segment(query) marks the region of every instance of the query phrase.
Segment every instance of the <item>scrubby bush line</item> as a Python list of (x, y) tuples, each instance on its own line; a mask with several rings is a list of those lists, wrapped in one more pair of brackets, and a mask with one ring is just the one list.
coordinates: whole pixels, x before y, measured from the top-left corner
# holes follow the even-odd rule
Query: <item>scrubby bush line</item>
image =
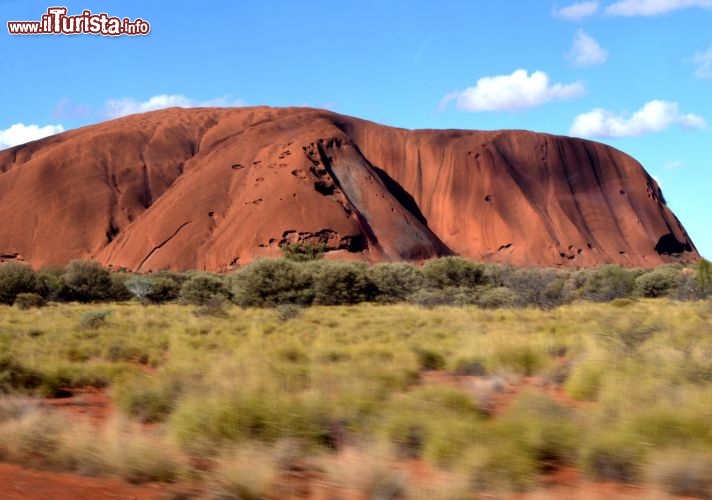
[(192, 271), (181, 273), (160, 271), (144, 276), (122, 271), (111, 272), (92, 261), (73, 261), (65, 268), (51, 268), (34, 271), (28, 266), (13, 262), (0, 264), (0, 304), (16, 304), (21, 308), (43, 307), (47, 301), (108, 302), (136, 299), (144, 305), (174, 301), (201, 306), (200, 314), (221, 314), (223, 304), (232, 302), (243, 307), (274, 307), (282, 305), (343, 305), (363, 302), (394, 303), (408, 302), (426, 307), (476, 305), (484, 308), (523, 307), (551, 308), (580, 299), (598, 302), (608, 302), (623, 299), (666, 297), (678, 300), (697, 300), (712, 295), (712, 265), (704, 259), (687, 267), (673, 264), (650, 269), (627, 269), (614, 264), (579, 270), (539, 268), (517, 268), (501, 264), (481, 264), (459, 257), (446, 257), (429, 261), (421, 266), (408, 263), (384, 263), (368, 266), (363, 263), (323, 260), (316, 252), (291, 250), (281, 259), (260, 259), (228, 275)]

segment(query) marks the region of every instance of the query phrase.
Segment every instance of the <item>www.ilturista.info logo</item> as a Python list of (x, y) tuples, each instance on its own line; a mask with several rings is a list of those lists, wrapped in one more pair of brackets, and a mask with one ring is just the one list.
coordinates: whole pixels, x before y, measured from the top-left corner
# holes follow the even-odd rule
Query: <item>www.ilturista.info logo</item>
[(147, 35), (150, 31), (150, 24), (140, 18), (131, 21), (127, 18), (110, 17), (106, 13), (94, 14), (89, 10), (83, 10), (82, 15), (67, 15), (67, 7), (51, 7), (47, 9), (47, 13), (42, 15), (40, 21), (7, 21), (8, 31), (11, 35), (33, 35), (64, 34), (68, 35), (79, 34), (88, 34), (108, 36), (135, 35)]

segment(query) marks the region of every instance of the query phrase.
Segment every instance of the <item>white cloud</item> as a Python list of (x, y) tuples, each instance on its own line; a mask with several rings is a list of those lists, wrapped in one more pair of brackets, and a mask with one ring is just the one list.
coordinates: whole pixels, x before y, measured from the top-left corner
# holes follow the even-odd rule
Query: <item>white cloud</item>
[(667, 170), (674, 170), (682, 168), (684, 165), (683, 161), (678, 160), (673, 160), (675, 161), (670, 161), (664, 164), (663, 168)]
[(138, 101), (132, 98), (113, 99), (108, 101), (104, 107), (105, 115), (110, 118), (115, 118), (132, 114), (145, 112), (172, 107), (210, 107), (243, 106), (244, 102), (237, 100), (232, 100), (227, 97), (222, 97), (204, 101), (196, 101), (182, 95), (176, 95), (161, 94), (152, 97), (145, 101)]
[(529, 75), (525, 69), (517, 69), (510, 75), (502, 75), (480, 78), (474, 87), (470, 87), (462, 91), (455, 91), (445, 96), (441, 102), (441, 108), (454, 100), (458, 108), (467, 111), (515, 111), (539, 106), (549, 101), (571, 99), (581, 96), (584, 92), (584, 85), (579, 82), (564, 85), (559, 83), (551, 85), (548, 75), (542, 71), (536, 71)]
[(569, 53), (569, 56), (577, 66), (588, 66), (605, 63), (608, 56), (607, 51), (603, 49), (595, 39), (580, 29), (576, 35), (573, 45)]
[(620, 0), (606, 7), (605, 12), (610, 15), (629, 16), (649, 16), (661, 14), (680, 9), (692, 7), (712, 8), (712, 0)]
[(62, 98), (55, 106), (53, 110), (53, 118), (60, 120), (64, 119), (77, 120), (83, 120), (85, 121), (91, 119), (96, 115), (96, 111), (90, 107), (83, 105), (75, 105), (69, 98)]
[(656, 100), (647, 103), (629, 117), (621, 113), (614, 113), (600, 108), (578, 115), (574, 120), (570, 130), (570, 135), (589, 137), (614, 138), (633, 137), (665, 130), (674, 125), (679, 125), (686, 128), (705, 128), (707, 124), (703, 118), (697, 115), (680, 113), (676, 102)]
[(712, 46), (704, 52), (697, 52), (691, 61), (696, 65), (695, 75), (699, 78), (704, 79), (712, 79)]
[(592, 15), (596, 13), (598, 9), (598, 1), (583, 1), (558, 9), (553, 10), (553, 15), (567, 20), (578, 21), (584, 18)]
[(0, 130), (0, 149), (3, 149), (43, 138), (52, 135), (63, 132), (66, 129), (61, 125), (47, 125), (41, 127), (37, 125), (25, 125), (21, 123), (17, 123), (4, 130)]

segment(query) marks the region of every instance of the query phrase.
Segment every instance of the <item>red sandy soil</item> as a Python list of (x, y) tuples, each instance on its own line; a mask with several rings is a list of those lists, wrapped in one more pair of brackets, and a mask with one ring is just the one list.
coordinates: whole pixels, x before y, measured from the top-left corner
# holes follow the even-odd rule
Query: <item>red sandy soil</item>
[(132, 485), (120, 479), (111, 477), (104, 477), (98, 478), (81, 476), (73, 474), (34, 470), (7, 463), (0, 463), (0, 498), (4, 500), (78, 500), (82, 499), (93, 500), (162, 500), (177, 498), (171, 489), (171, 485)]
[(44, 399), (41, 403), (41, 407), (60, 412), (68, 417), (76, 419), (85, 419), (89, 422), (96, 425), (100, 425), (108, 420), (115, 410), (114, 406), (106, 390), (90, 387), (85, 388), (72, 388), (70, 397), (50, 398)]
[(666, 262), (693, 260), (699, 256), (684, 229), (666, 205), (658, 185), (634, 158), (603, 144), (583, 140), (524, 131), (403, 130), (325, 111), (307, 108), (234, 108), (170, 109), (134, 115), (70, 131), (0, 152), (0, 214), (0, 260), (23, 260), (36, 267), (65, 264), (73, 258), (92, 258), (108, 266), (144, 271), (159, 269), (202, 269), (223, 271), (233, 269), (259, 256), (278, 256), (282, 245), (298, 242), (325, 243), (330, 257), (371, 261), (418, 260), (454, 253), (476, 260), (506, 262), (515, 265), (582, 267), (606, 263), (650, 267)]
[[(76, 500), (80, 499), (103, 500), (162, 500), (182, 498), (208, 498), (194, 489), (177, 485), (154, 484), (150, 485), (131, 485), (120, 479), (112, 477), (87, 477), (71, 474), (29, 469), (12, 464), (0, 463), (0, 497), (4, 500)], [(645, 487), (608, 483), (596, 483), (584, 480), (576, 470), (564, 469), (544, 478), (544, 486), (531, 492), (503, 496), (495, 495), (483, 495), (477, 498), (505, 498), (513, 500), (541, 500), (545, 499), (578, 500), (646, 499), (683, 498), (668, 496)], [(300, 498), (315, 500), (362, 500), (356, 493), (328, 486), (316, 473), (295, 471), (286, 476), (275, 489), (272, 497), (281, 500)], [(412, 480), (425, 484), (434, 473), (421, 462), (414, 461), (410, 463), (404, 463), (401, 467)]]
[[(111, 477), (94, 478), (71, 474), (29, 469), (12, 464), (0, 463), (0, 497), (4, 500), (162, 500), (182, 498), (208, 498), (197, 491), (175, 485), (131, 485), (120, 479)], [(565, 469), (545, 478), (546, 486), (531, 492), (504, 496), (492, 495), (477, 498), (505, 498), (513, 500), (541, 500), (545, 499), (572, 500), (592, 500), (674, 498), (644, 487), (607, 483), (594, 483), (583, 480), (575, 470)], [(295, 472), (284, 480), (274, 493), (274, 499), (305, 498), (316, 500), (336, 499), (347, 500), (361, 500), (357, 494), (327, 486), (321, 481), (308, 473)], [(401, 466), (416, 480), (424, 483), (432, 473), (424, 464), (415, 462)]]

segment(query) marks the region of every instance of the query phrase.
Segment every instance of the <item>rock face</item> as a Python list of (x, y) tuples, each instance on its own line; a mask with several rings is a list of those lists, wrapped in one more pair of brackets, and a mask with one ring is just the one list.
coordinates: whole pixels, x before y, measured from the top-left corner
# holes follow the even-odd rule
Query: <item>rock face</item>
[(402, 130), (311, 108), (248, 108), (171, 109), (135, 115), (74, 130), (0, 152), (0, 259), (22, 259), (36, 267), (65, 264), (72, 259), (91, 258), (109, 266), (134, 270), (183, 269), (231, 270), (257, 257), (280, 255), (282, 245), (301, 241), (327, 244), (329, 258), (352, 258), (370, 261), (417, 260), (455, 253), (479, 261), (507, 262), (514, 265), (584, 267), (608, 263), (646, 267), (699, 257), (683, 227), (667, 207), (657, 184), (632, 157), (600, 143), (524, 131)]

